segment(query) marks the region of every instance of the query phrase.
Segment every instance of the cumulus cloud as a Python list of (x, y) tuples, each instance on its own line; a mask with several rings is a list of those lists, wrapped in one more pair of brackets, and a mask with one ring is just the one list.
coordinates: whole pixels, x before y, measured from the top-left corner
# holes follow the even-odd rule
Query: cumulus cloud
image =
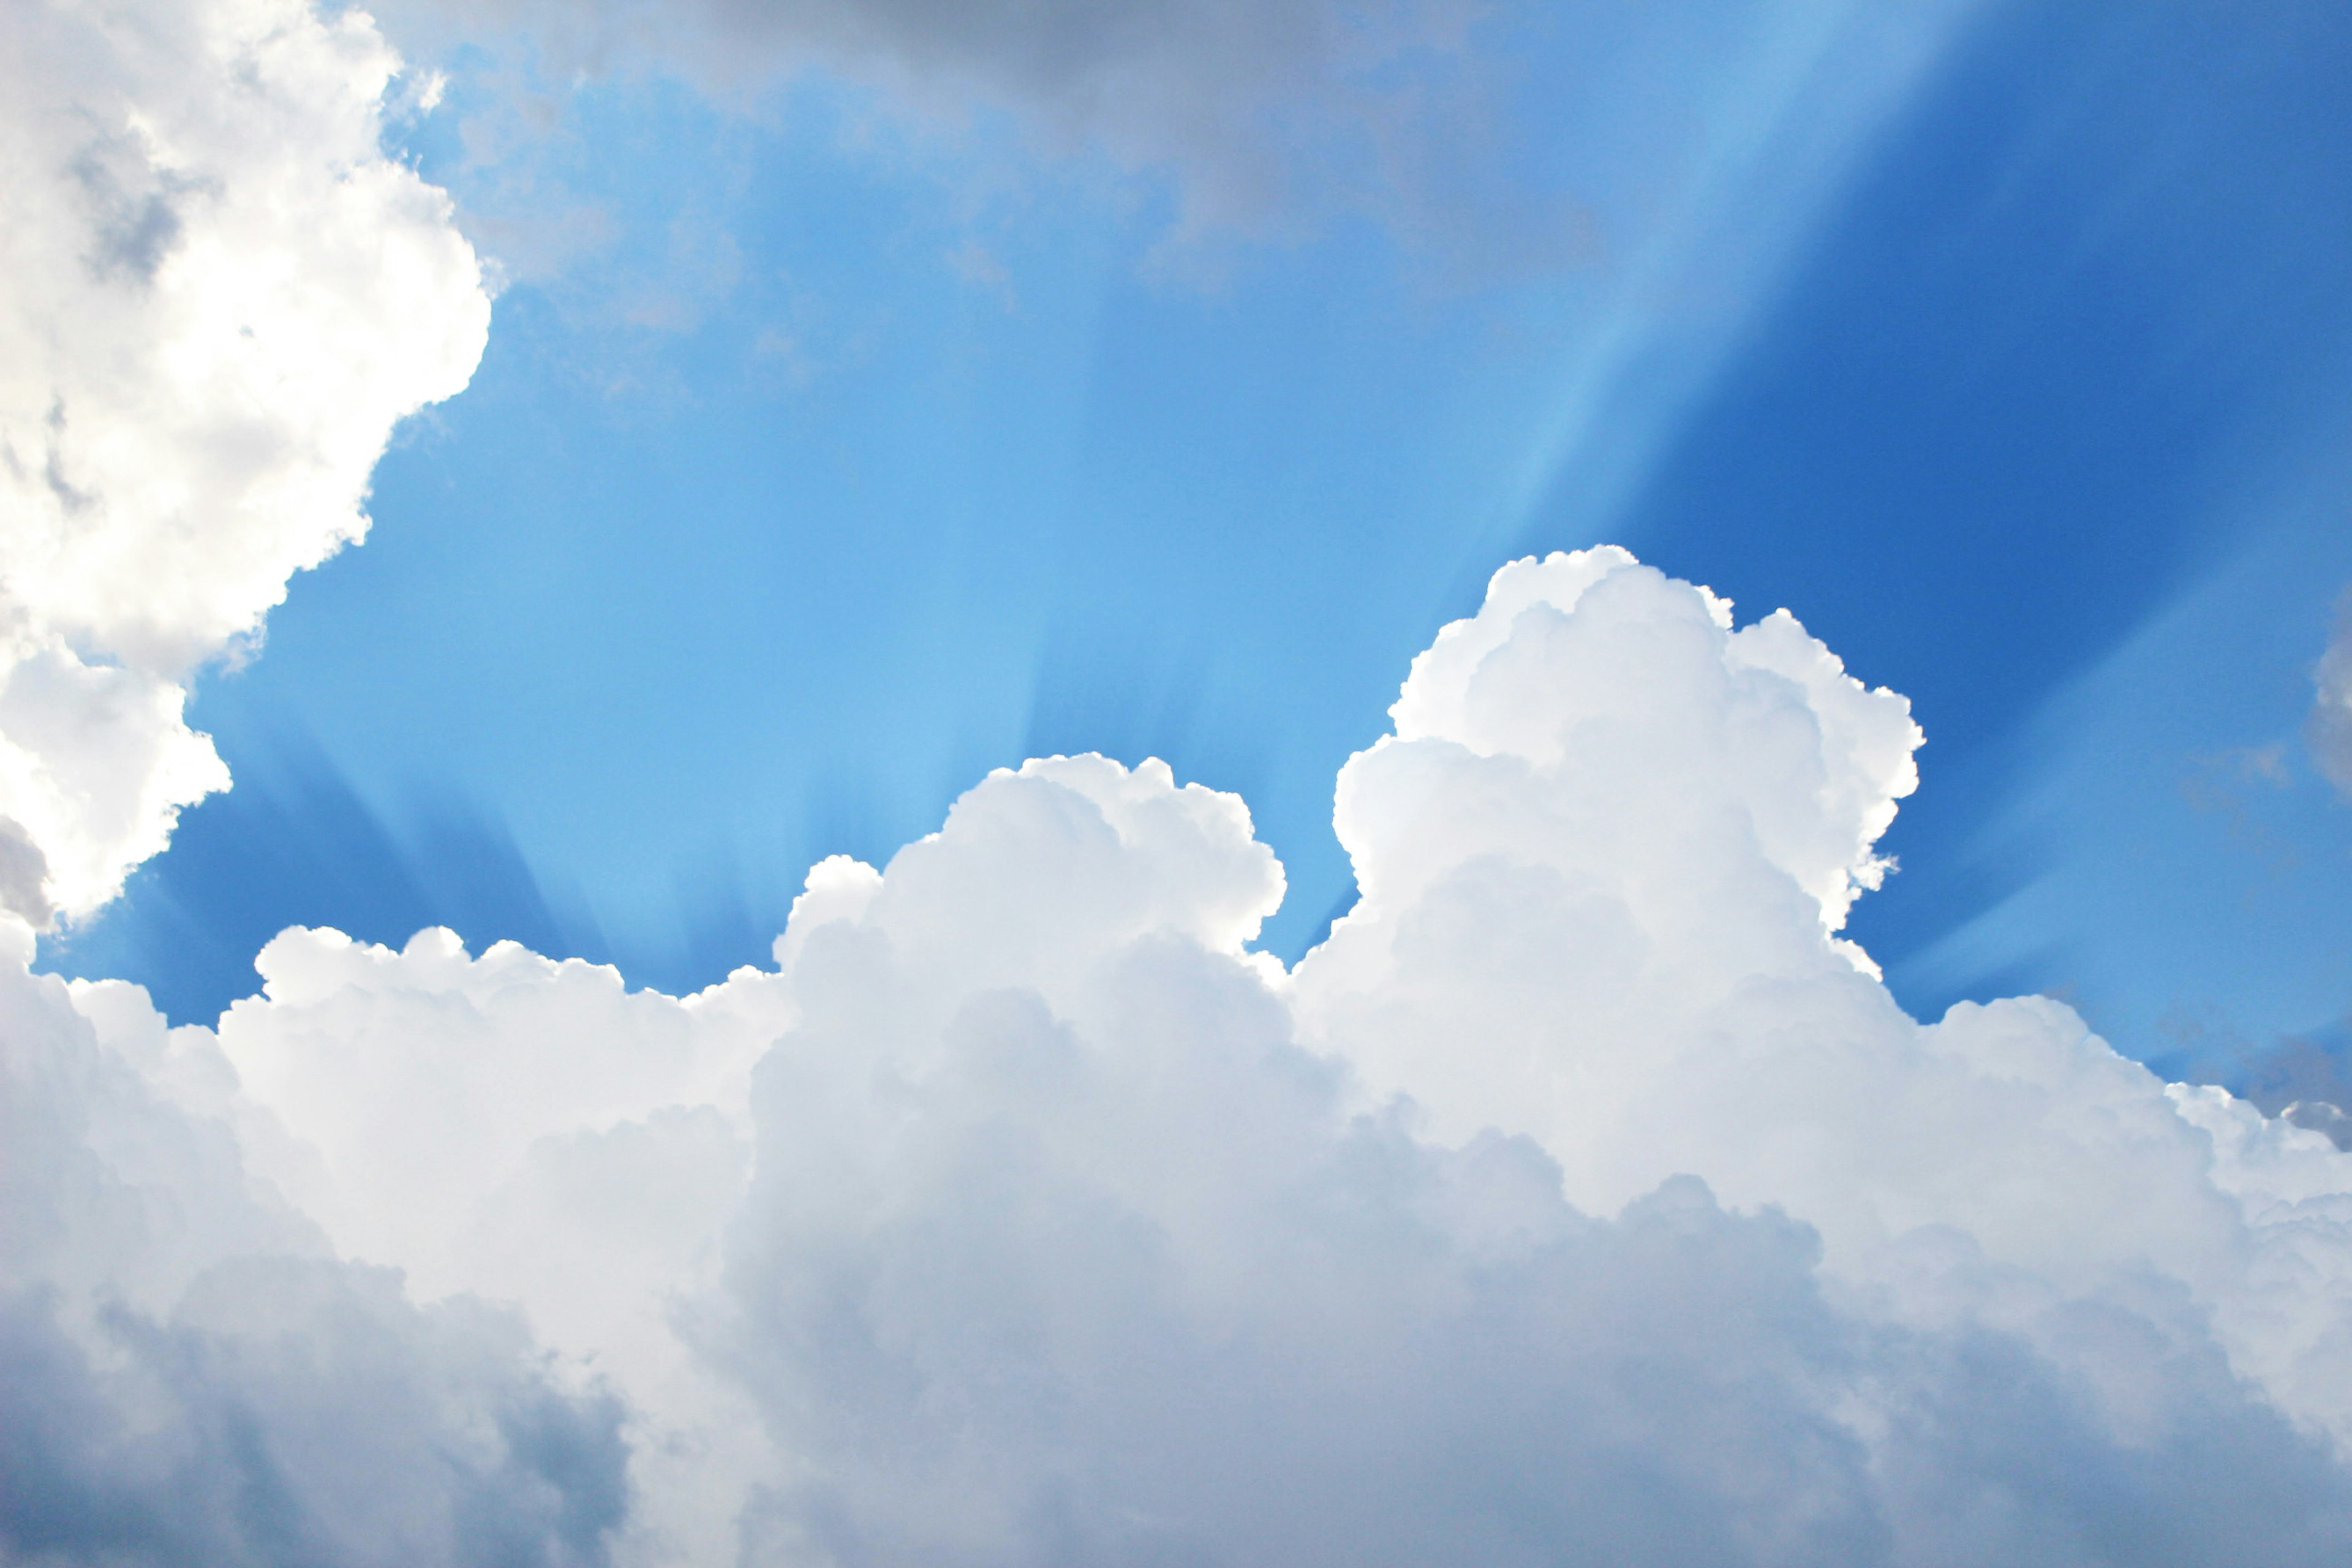
[[(1517, 563), (1412, 667), (1388, 736), (1348, 764), (1337, 807), (1364, 899), (1293, 972), (1247, 946), (1284, 885), (1239, 799), (1090, 756), (992, 773), (881, 870), (838, 858), (815, 868), (766, 968), (681, 999), (627, 990), (613, 972), (425, 931), (399, 952), (297, 930), (264, 951), (265, 990), (208, 1027), (167, 1028), (133, 986), (11, 982), (11, 1070), (43, 1084), (9, 1131), (12, 1281), (36, 1305), (13, 1344), (92, 1414), (42, 1496), (163, 1498), (175, 1460), (114, 1434), (159, 1407), (175, 1455), (205, 1451), (211, 1403), (142, 1391), (174, 1356), (220, 1371), (272, 1435), (389, 1401), (386, 1431), (446, 1418), (504, 1529), (551, 1561), (608, 1542), (621, 1562), (880, 1563), (2338, 1563), (2352, 1546), (2352, 1157), (2216, 1089), (2167, 1086), (2038, 997), (1908, 1019), (1839, 931), (1911, 772), (1918, 734), (1901, 697), (1861, 686), (1786, 613), (1738, 627), (1724, 602), (1607, 549)], [(352, 1438), (351, 1466), (385, 1468), (416, 1540), (456, 1518), (389, 1451)], [(203, 1338), (278, 1332), (252, 1305), (207, 1316), (215, 1289), (305, 1313), (291, 1363)], [(351, 1519), (341, 1472), (311, 1463), (272, 1482), (320, 1520)]]
[(0, 900), (35, 922), (89, 912), (112, 896), (128, 868), (162, 848), (179, 808), (227, 783), (211, 742), (182, 721), (186, 683), (194, 668), (256, 634), (290, 576), (362, 534), (368, 475), (399, 418), (464, 386), (482, 350), (489, 311), (475, 257), (451, 224), (447, 199), (380, 149), (384, 94), (400, 64), (362, 12), (322, 16), (303, 0), (154, 0), (110, 8), (30, 0), (0, 13)]
[[(2024, 1332), (2048, 1301), (2127, 1295), (2150, 1276), (2180, 1291), (2181, 1332), (2213, 1335), (2238, 1370), (2299, 1417), (2348, 1436), (2343, 1313), (2280, 1298), (2284, 1278), (2344, 1278), (2335, 1196), (2348, 1170), (2324, 1138), (2264, 1119), (2219, 1091), (2165, 1087), (2047, 998), (1960, 1005), (1931, 1026), (1910, 1020), (1834, 931), (1854, 890), (1881, 874), (1868, 847), (1914, 782), (1909, 752), (1918, 738), (1899, 696), (1866, 691), (1785, 613), (1733, 632), (1718, 602), (1606, 551), (1507, 569), (1478, 618), (1447, 630), (1405, 683), (1395, 734), (1351, 760), (1339, 781), (1338, 826), (1358, 866), (1364, 897), (1294, 977), (1303, 1040), (1358, 1068), (1366, 1102), (1409, 1093), (1446, 1141), (1491, 1127), (1535, 1136), (1560, 1163), (1570, 1201), (1607, 1213), (1678, 1173), (1698, 1173), (1735, 1206), (1779, 1205), (1817, 1229), (1830, 1271), (1903, 1313), (1939, 1314), (1958, 1299)], [(1970, 1259), (1921, 1270), (1923, 1254), (1950, 1243)]]
[(2352, 590), (2339, 603), (2330, 640), (2314, 672), (2315, 698), (2305, 729), (2306, 742), (2324, 775), (2348, 800), (2352, 800)]
[(61, 980), (28, 974), (29, 932), (11, 921), (0, 992), (0, 1558), (15, 1563), (599, 1563), (626, 1500), (622, 1407), (609, 1393), (550, 1364), (514, 1310), (460, 1297), (420, 1310), (392, 1270), (336, 1260), (320, 1231), (254, 1175), (228, 1116), (237, 1081), (206, 1031), (166, 1031), (139, 997), (71, 992)]

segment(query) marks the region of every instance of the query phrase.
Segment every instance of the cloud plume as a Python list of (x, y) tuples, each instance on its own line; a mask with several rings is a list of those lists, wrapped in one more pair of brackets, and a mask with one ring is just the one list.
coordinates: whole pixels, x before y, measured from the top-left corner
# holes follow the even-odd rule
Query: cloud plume
[[(1726, 603), (1607, 549), (1517, 563), (1413, 665), (1386, 736), (1341, 774), (1337, 816), (1365, 896), (1295, 971), (1247, 946), (1284, 886), (1239, 799), (1092, 756), (992, 773), (881, 870), (837, 857), (814, 868), (766, 968), (681, 999), (627, 990), (613, 971), (425, 931), (399, 952), (298, 929), (262, 953), (265, 989), (207, 1027), (168, 1029), (133, 986), (18, 980), (7, 1037), (17, 1080), (113, 1086), (27, 1100), (9, 1220), (41, 1245), (10, 1249), (45, 1365), (95, 1360), (110, 1301), (196, 1334), (213, 1281), (300, 1267), (297, 1304), (368, 1297), (407, 1357), (373, 1392), (333, 1394), (352, 1420), (425, 1383), (479, 1440), (467, 1479), (542, 1560), (609, 1548), (617, 1562), (1687, 1563), (2335, 1563), (2352, 1548), (2352, 1157), (2218, 1090), (2166, 1086), (2043, 998), (1908, 1019), (1839, 931), (1850, 902), (1886, 872), (1873, 847), (1914, 780), (1907, 704), (1859, 683), (1786, 613), (1738, 627)], [(153, 1472), (101, 1442), (39, 1494), (61, 1510)], [(252, 1399), (266, 1412), (348, 1386), (325, 1351)], [(339, 1518), (335, 1477), (291, 1466), (281, 1488), (319, 1519)], [(74, 1385), (99, 1433), (119, 1429), (129, 1392)], [(222, 1440), (183, 1404), (162, 1423), (186, 1453)], [(176, 1118), (131, 1137), (127, 1104)]]

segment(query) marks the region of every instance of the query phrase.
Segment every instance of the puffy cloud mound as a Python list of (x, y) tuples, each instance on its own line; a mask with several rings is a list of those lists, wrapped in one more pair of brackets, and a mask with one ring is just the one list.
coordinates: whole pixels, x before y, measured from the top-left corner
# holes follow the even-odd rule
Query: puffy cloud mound
[(619, 1402), (550, 1364), (513, 1310), (462, 1298), (421, 1310), (404, 1298), (397, 1273), (335, 1259), (320, 1231), (247, 1171), (232, 1124), (236, 1080), (205, 1030), (164, 1031), (137, 996), (108, 992), (79, 999), (110, 1037), (104, 1045), (64, 982), (26, 973), (30, 943), (17, 925), (0, 984), (0, 1561), (28, 1563), (576, 1564), (606, 1561), (605, 1539), (625, 1508), (625, 1450)]
[(367, 478), (396, 420), (463, 387), (482, 351), (489, 310), (475, 257), (452, 226), (446, 198), (380, 151), (384, 95), (399, 64), (362, 12), (321, 16), (304, 0), (148, 0), (122, 6), (28, 0), (0, 14), (0, 905), (37, 921), (90, 911), (114, 895), (127, 869), (163, 847), (179, 807), (227, 783), (211, 742), (182, 722), (185, 682), (194, 668), (257, 631), (290, 576), (363, 533)]
[[(628, 991), (612, 972), (425, 931), (399, 952), (293, 931), (264, 952), (265, 991), (207, 1028), (168, 1030), (131, 986), (24, 982), (10, 1005), (60, 1016), (48, 1070), (174, 1108), (172, 1137), (129, 1136), (118, 1114), (30, 1112), (23, 1277), (54, 1294), (199, 1324), (202, 1269), (345, 1268), (320, 1315), (403, 1268), (413, 1293), (398, 1373), (335, 1405), (447, 1399), (489, 1440), (460, 1450), (537, 1552), (607, 1540), (623, 1562), (975, 1563), (2329, 1563), (2352, 1552), (2352, 1158), (2216, 1090), (2166, 1087), (2042, 998), (1908, 1019), (1839, 930), (1911, 773), (1917, 732), (1900, 697), (1862, 688), (1785, 613), (1738, 630), (1721, 601), (1608, 550), (1517, 563), (1413, 666), (1386, 737), (1343, 772), (1338, 813), (1364, 899), (1293, 973), (1247, 946), (1284, 885), (1238, 799), (1091, 756), (993, 773), (881, 871), (839, 858), (816, 868), (766, 969), (681, 999)], [(450, 1347), (479, 1345), (468, 1294), (513, 1303), (550, 1352), (541, 1380)], [(160, 1473), (142, 1451), (102, 1442), (71, 1449), (79, 1498)], [(614, 1519), (610, 1417), (572, 1377), (586, 1363), (627, 1404), (629, 1513)], [(349, 1374), (323, 1363), (248, 1397), (289, 1424)], [(336, 1477), (288, 1471), (281, 1491), (331, 1517)], [(163, 1427), (185, 1449), (209, 1431), (185, 1407)], [(113, 1188), (72, 1173), (112, 1161)]]

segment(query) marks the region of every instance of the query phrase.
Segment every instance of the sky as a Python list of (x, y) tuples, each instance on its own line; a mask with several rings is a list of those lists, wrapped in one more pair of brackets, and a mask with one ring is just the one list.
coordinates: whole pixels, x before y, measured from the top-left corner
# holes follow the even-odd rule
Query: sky
[[(404, 425), (372, 481), (373, 542), (295, 580), (259, 659), (200, 674), (191, 711), (244, 786), (205, 800), (107, 913), (50, 943), (63, 972), (138, 977), (176, 1018), (203, 1018), (252, 988), (251, 952), (286, 923), (328, 923), (387, 942), (430, 922), (615, 962), (640, 983), (692, 989), (759, 955), (808, 864), (828, 852), (886, 856), (988, 768), (1056, 751), (1150, 756), (1247, 796), (1293, 880), (1265, 943), (1295, 960), (1352, 895), (1328, 823), (1328, 776), (1378, 731), (1396, 668), (1511, 554), (1618, 540), (1759, 612), (1785, 605), (1921, 710), (1934, 763), (1889, 843), (1907, 870), (1857, 918), (1916, 1010), (2032, 988), (2068, 994), (2132, 1055), (2172, 1060), (2195, 1031), (2260, 1046), (2341, 1016), (2346, 828), (2295, 739), (2344, 558), (2339, 458), (2352, 338), (2343, 289), (2347, 28), (2327, 5), (2134, 10), (2050, 4), (1912, 8), (1678, 6), (1642, 19), (1543, 8), (1481, 16), (1445, 84), (1476, 107), (1418, 110), (1416, 162), (1372, 194), (1308, 167), (1276, 212), (1194, 226), (1187, 190), (1240, 177), (1185, 142), (1108, 151), (1005, 89), (890, 87), (782, 61), (714, 92), (693, 60), (611, 61), (568, 79), (532, 34), (444, 45), (441, 102), (388, 128), (399, 155), (457, 195), (458, 226), (506, 270), (487, 353), (466, 393)], [(2169, 709), (2162, 741), (2091, 735), (2117, 702)], [(2280, 773), (2211, 784), (2216, 758), (2270, 748)], [(2242, 810), (2294, 847), (2289, 872), (2230, 826)], [(2208, 940), (2221, 905), (2245, 906), (2243, 940)], [(2210, 629), (2157, 650), (2169, 620), (2201, 612)]]
[(28, 1399), (0, 1420), (0, 1542), (27, 1561), (712, 1563), (1425, 1561), (2325, 1563), (2352, 1537), (2352, 28), (2340, 6), (2009, 0), (1132, 5), (311, 0), (12, 0), (0, 37), (0, 1016), (9, 1045), (0, 1359)]

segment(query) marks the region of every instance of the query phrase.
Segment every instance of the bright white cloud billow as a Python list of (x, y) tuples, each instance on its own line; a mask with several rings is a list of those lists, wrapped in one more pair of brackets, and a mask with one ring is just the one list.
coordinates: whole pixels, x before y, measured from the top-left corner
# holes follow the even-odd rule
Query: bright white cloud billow
[(474, 255), (451, 225), (447, 199), (380, 149), (384, 95), (399, 64), (362, 12), (323, 16), (301, 0), (151, 0), (120, 7), (27, 0), (0, 13), (0, 900), (33, 919), (87, 913), (111, 897), (128, 869), (163, 847), (178, 808), (227, 782), (211, 743), (182, 722), (190, 671), (257, 631), (290, 576), (361, 535), (368, 476), (397, 419), (464, 386), (482, 350), (489, 310)]
[[(348, 1475), (377, 1468), (415, 1540), (441, 1540), (443, 1495), (357, 1436), (339, 1470), (295, 1435), (448, 1429), (516, 1553), (660, 1563), (2325, 1563), (2352, 1551), (2352, 1156), (2213, 1090), (2168, 1088), (2042, 998), (1907, 1019), (1837, 931), (1911, 773), (1917, 735), (1902, 698), (1864, 689), (1785, 614), (1735, 630), (1727, 605), (1609, 550), (1518, 563), (1413, 667), (1391, 735), (1349, 763), (1338, 807), (1364, 900), (1293, 973), (1246, 947), (1284, 883), (1238, 799), (1089, 756), (992, 774), (881, 872), (839, 858), (816, 868), (766, 970), (681, 999), (626, 991), (612, 972), (424, 932), (400, 953), (298, 930), (262, 954), (267, 989), (209, 1028), (166, 1030), (134, 987), (22, 980), (8, 993), (11, 1101), (10, 1278), (37, 1320), (9, 1353), (70, 1369), (86, 1429), (163, 1435), (77, 1448), (71, 1485), (7, 1448), (5, 1496), (65, 1500), (5, 1517), (12, 1552), (108, 1486), (145, 1490), (156, 1444), (218, 1467), (221, 1401), (263, 1413), (250, 1440), (331, 1561), (359, 1561)], [(172, 1324), (211, 1402), (110, 1380), (129, 1324)], [(534, 1363), (479, 1297), (514, 1304), (554, 1360)], [(304, 1347), (272, 1362), (204, 1334)], [(377, 1265), (403, 1268), (416, 1308), (386, 1292)], [(253, 1283), (299, 1266), (309, 1292)], [(630, 1510), (611, 1481), (625, 1437)]]

